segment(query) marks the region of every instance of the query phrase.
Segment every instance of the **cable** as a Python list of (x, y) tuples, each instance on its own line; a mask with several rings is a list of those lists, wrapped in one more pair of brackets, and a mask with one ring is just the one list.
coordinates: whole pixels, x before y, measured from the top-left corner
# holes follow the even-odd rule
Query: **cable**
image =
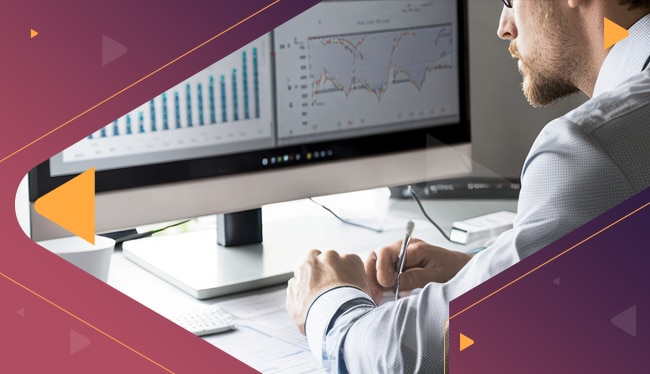
[(186, 223), (190, 221), (190, 219), (174, 223), (173, 223), (162, 228), (152, 230), (140, 233), (135, 233), (120, 237), (115, 239), (116, 243), (122, 243), (126, 241), (138, 239), (147, 237), (151, 236), (156, 233), (160, 232), (169, 228), (177, 226)]
[(334, 212), (334, 211), (322, 204), (317, 202), (310, 197), (309, 200), (318, 205), (330, 213), (339, 220), (344, 223), (373, 231), (377, 233), (379, 233), (383, 232), (383, 228), (377, 228), (361, 224), (341, 217)]
[(410, 186), (409, 184), (408, 189), (411, 195), (417, 204), (423, 214), (428, 221), (442, 234), (447, 241), (451, 242), (451, 240), (449, 236), (433, 221), (427, 213), (422, 204), (419, 198), (413, 189), (411, 185)]
[[(453, 243), (448, 235), (427, 213), (414, 189), (409, 184), (408, 189), (413, 199), (414, 199), (423, 215), (443, 236), (446, 240)], [(383, 232), (383, 229), (364, 225), (341, 217), (332, 210), (326, 206), (316, 201), (309, 197), (309, 200), (325, 209), (335, 217), (344, 223), (363, 228), (379, 233)]]

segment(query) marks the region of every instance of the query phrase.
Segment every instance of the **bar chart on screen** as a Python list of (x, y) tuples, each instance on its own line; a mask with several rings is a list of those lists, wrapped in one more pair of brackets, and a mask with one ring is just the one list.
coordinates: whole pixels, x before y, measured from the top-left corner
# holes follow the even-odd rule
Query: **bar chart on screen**
[(270, 37), (266, 35), (258, 39), (118, 118), (70, 147), (63, 152), (63, 162), (77, 162), (92, 161), (110, 164), (111, 159), (119, 160), (122, 166), (127, 157), (134, 165), (151, 160), (161, 161), (163, 156), (176, 159), (180, 156), (194, 157), (227, 154), (234, 144), (239, 151), (248, 144), (253, 148), (271, 143), (273, 114), (271, 108), (271, 78), (269, 44)]

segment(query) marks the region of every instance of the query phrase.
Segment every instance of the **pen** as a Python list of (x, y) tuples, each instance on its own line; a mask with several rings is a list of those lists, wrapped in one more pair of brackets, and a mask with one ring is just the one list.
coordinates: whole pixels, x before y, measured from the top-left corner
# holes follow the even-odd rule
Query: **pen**
[(478, 253), (487, 248), (486, 246), (480, 246), (482, 247), (478, 247), (467, 252), (467, 253), (471, 254), (475, 254)]
[(406, 257), (406, 250), (410, 241), (412, 233), (414, 226), (414, 224), (410, 219), (407, 223), (405, 237), (402, 243), (398, 259), (396, 272), (397, 280), (396, 288), (395, 293), (395, 301), (399, 298), (400, 285), (400, 277), (403, 271)]

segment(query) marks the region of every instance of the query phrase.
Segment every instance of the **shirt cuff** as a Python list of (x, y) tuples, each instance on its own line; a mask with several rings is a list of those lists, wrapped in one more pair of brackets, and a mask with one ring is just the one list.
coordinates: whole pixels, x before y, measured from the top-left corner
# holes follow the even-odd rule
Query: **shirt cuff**
[(374, 301), (366, 293), (357, 288), (348, 286), (343, 286), (328, 290), (318, 296), (312, 303), (307, 313), (305, 321), (305, 331), (310, 348), (315, 357), (322, 362), (322, 353), (323, 337), (332, 319), (342, 305), (348, 301), (353, 299), (364, 298), (368, 300), (374, 305)]

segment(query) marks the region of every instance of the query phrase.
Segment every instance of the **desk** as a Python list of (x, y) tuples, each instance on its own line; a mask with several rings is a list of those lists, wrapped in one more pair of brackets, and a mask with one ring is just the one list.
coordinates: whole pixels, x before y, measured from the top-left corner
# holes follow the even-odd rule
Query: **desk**
[[(219, 305), (239, 318), (234, 331), (205, 337), (206, 341), (260, 371), (266, 373), (292, 372), (315, 373), (322, 371), (309, 349), (306, 339), (298, 330), (285, 311), (285, 285), (274, 286), (250, 292), (204, 300), (198, 300), (138, 266), (122, 256), (121, 252), (116, 252), (112, 259), (108, 284), (163, 316), (207, 305)], [(369, 224), (383, 225), (384, 232), (361, 242), (354, 239), (355, 232), (361, 233), (365, 239), (370, 235), (358, 228), (350, 229), (342, 223), (350, 234), (346, 236), (327, 239), (326, 247), (320, 249), (333, 249), (362, 254), (401, 239), (406, 220), (414, 219), (417, 225), (413, 235), (431, 243), (455, 250), (465, 251), (474, 249), (449, 243), (428, 222), (421, 220), (422, 215), (414, 202), (410, 200), (390, 200), (386, 189), (379, 189), (315, 198), (347, 218), (365, 220)], [(502, 210), (516, 211), (516, 200), (424, 200), (423, 204), (429, 215), (448, 233), (454, 221)], [(329, 213), (307, 199), (293, 202), (269, 205), (263, 208), (265, 225), (289, 219), (295, 219), (297, 213), (328, 219), (339, 224)], [(305, 257), (295, 258), (295, 264), (301, 263)], [(314, 247), (320, 247), (320, 243), (314, 243)]]

